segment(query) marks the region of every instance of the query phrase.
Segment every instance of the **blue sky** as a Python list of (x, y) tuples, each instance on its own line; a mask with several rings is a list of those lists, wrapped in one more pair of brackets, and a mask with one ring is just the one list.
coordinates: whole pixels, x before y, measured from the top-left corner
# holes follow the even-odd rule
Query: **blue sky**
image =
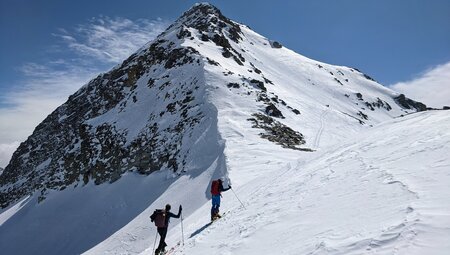
[[(197, 1), (177, 0), (153, 1), (133, 0), (125, 1), (89, 0), (65, 1), (57, 0), (0, 0), (0, 140), (0, 167), (5, 166), (12, 152), (52, 110), (65, 101), (69, 95), (98, 73), (106, 71), (156, 35)], [(327, 63), (355, 67), (370, 75), (381, 83), (427, 103), (450, 104), (450, 0), (350, 0), (246, 1), (222, 0), (210, 2), (222, 10), (225, 16), (247, 25), (264, 36), (279, 41), (285, 46), (307, 57)], [(430, 90), (443, 92), (430, 94)], [(437, 98), (431, 94), (439, 94), (441, 98)]]

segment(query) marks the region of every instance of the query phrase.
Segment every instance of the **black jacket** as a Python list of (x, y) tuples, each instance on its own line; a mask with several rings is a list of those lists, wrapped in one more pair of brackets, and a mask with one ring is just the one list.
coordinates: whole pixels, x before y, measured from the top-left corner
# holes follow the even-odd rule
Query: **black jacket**
[(230, 185), (228, 188), (224, 188), (221, 181), (220, 183), (219, 181), (219, 192), (223, 192), (228, 190), (232, 187)]

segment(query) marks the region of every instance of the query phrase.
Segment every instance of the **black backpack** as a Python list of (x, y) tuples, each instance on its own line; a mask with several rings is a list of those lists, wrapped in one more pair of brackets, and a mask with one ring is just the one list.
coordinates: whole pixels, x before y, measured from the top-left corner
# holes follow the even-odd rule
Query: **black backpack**
[(165, 227), (165, 222), (166, 214), (165, 210), (161, 209), (156, 209), (150, 217), (152, 223), (153, 222), (154, 222), (156, 227)]

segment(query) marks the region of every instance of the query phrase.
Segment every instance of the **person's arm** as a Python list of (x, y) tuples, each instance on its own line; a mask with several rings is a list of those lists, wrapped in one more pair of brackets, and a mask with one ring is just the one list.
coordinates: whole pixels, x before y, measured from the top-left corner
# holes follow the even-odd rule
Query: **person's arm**
[(169, 217), (176, 218), (180, 218), (182, 210), (182, 206), (180, 204), (179, 210), (177, 215), (174, 214), (170, 212), (168, 214)]
[(180, 216), (180, 214), (176, 215), (174, 213), (170, 212), (166, 215), (170, 218), (179, 218)]
[(228, 188), (223, 188), (222, 184), (220, 188), (221, 188), (221, 192), (222, 190), (223, 192), (228, 190), (231, 189), (231, 185), (230, 184)]

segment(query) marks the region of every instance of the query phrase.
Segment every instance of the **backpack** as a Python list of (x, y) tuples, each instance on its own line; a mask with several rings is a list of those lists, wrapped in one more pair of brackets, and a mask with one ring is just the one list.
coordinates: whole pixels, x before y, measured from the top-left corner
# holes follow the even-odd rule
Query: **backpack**
[(219, 195), (220, 193), (219, 187), (220, 185), (218, 180), (214, 180), (211, 185), (211, 194), (214, 195)]
[(161, 209), (156, 209), (150, 217), (152, 223), (153, 222), (154, 222), (156, 227), (160, 228), (161, 227), (165, 227), (165, 222), (166, 214), (165, 210)]

